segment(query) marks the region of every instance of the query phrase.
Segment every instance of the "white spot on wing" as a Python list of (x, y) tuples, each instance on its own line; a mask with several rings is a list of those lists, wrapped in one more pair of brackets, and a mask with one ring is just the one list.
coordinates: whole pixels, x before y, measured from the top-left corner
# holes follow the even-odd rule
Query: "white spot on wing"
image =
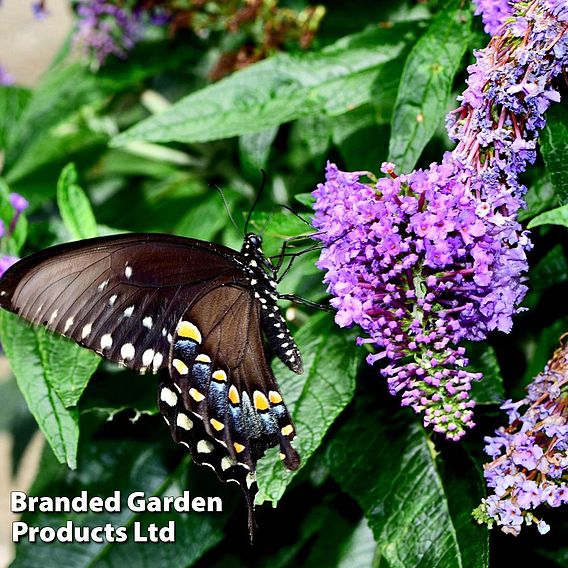
[(105, 289), (109, 282), (109, 280), (108, 279), (99, 284), (98, 289), (101, 292)]
[(131, 317), (132, 314), (134, 310), (134, 305), (130, 306), (124, 310), (124, 317)]
[(256, 481), (256, 473), (254, 472), (249, 472), (246, 477), (246, 480), (247, 488), (251, 489), (250, 488), (255, 481)]
[(154, 356), (154, 350), (152, 349), (148, 349), (143, 353), (142, 358), (142, 364), (147, 367), (148, 366), (152, 363)]
[(153, 362), (152, 367), (153, 365), (153, 370), (155, 371), (159, 368), (162, 363), (163, 359), (163, 355), (159, 352), (154, 355)]
[(178, 426), (183, 429), (189, 431), (193, 427), (193, 423), (189, 418), (188, 416), (182, 413), (178, 413), (176, 421), (177, 426)]
[(165, 387), (161, 390), (160, 397), (160, 399), (167, 404), (172, 407), (176, 406), (178, 398), (175, 392)]
[(135, 354), (135, 350), (134, 346), (130, 343), (125, 343), (121, 348), (121, 357), (125, 360), (129, 360), (134, 358)]
[(101, 349), (104, 350), (105, 348), (109, 348), (112, 346), (113, 340), (111, 334), (106, 334), (101, 337), (100, 342)]
[(55, 320), (58, 314), (58, 310), (55, 310), (51, 315), (49, 321), (50, 324), (52, 324)]
[(226, 456), (222, 458), (221, 463), (221, 469), (224, 471), (236, 465), (236, 461), (227, 456)]
[(64, 330), (64, 334), (65, 333), (70, 329), (74, 322), (74, 318), (73, 317), (69, 317), (71, 318), (68, 318), (65, 324)]
[(210, 453), (213, 451), (214, 447), (212, 443), (206, 440), (200, 440), (197, 445), (197, 452), (200, 453)]
[(90, 335), (92, 328), (92, 323), (88, 323), (83, 327), (81, 336), (83, 340), (84, 339), (86, 338)]
[(113, 306), (116, 301), (118, 296), (115, 294), (109, 298), (109, 305), (112, 306)]
[(128, 265), (126, 265), (124, 273), (126, 278), (129, 279), (131, 278), (132, 274), (132, 267)]
[(152, 317), (148, 316), (142, 320), (143, 326), (149, 329), (152, 329), (153, 323)]

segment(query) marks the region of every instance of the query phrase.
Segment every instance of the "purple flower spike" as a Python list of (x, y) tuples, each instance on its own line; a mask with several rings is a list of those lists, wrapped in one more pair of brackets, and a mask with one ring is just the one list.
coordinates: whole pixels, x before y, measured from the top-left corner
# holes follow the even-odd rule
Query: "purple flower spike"
[(495, 436), (486, 438), (486, 451), (494, 460), (484, 466), (484, 473), (488, 487), (494, 490), (473, 513), (477, 521), (487, 523), (490, 527), (496, 524), (503, 532), (518, 535), (523, 525), (535, 523), (539, 532), (545, 535), (550, 529), (549, 525), (535, 516), (534, 511), (537, 507), (558, 507), (568, 503), (568, 343), (558, 350), (543, 372), (537, 376), (527, 389), (527, 396), (513, 405), (509, 400), (501, 407), (509, 413), (509, 425), (496, 431)]
[(16, 193), (10, 193), (10, 203), (15, 210), (20, 213), (29, 207), (29, 202), (22, 196)]
[(167, 25), (170, 21), (170, 15), (167, 9), (157, 8), (151, 11), (136, 7), (135, 3), (130, 2), (118, 3), (105, 0), (78, 0), (76, 9), (78, 18), (74, 41), (94, 63), (98, 67), (102, 66), (109, 56), (113, 55), (125, 60), (128, 54), (143, 37), (148, 25), (161, 26)]
[(31, 3), (32, 12), (35, 18), (40, 21), (44, 19), (50, 15), (50, 14), (46, 7), (46, 0), (38, 0), (40, 1), (35, 1)]
[[(328, 163), (326, 182), (317, 187), (314, 224), (318, 231), (316, 238), (325, 245), (317, 266), (327, 271), (325, 278), (340, 327), (358, 324), (368, 337), (359, 340), (374, 345), (376, 352), (368, 357), (369, 364), (380, 361), (391, 392), (402, 396), (402, 404), (424, 414), (424, 423), (455, 441), (473, 426), (470, 384), (481, 376), (468, 370), (462, 340), (483, 340), (493, 329), (507, 333), (526, 293), (527, 252), (532, 244), (517, 220), (526, 189), (517, 179), (536, 158), (536, 140), (545, 123), (544, 112), (559, 96), (551, 84), (568, 63), (568, 3), (551, 0), (536, 0), (514, 4), (515, 13), (507, 17), (487, 47), (476, 53), (476, 63), (469, 67), (468, 87), (460, 98), (461, 106), (447, 117), (447, 128), (457, 147), (428, 168), (397, 176), (394, 164), (383, 163), (384, 177), (375, 183), (362, 183), (362, 172), (346, 173)], [(540, 459), (529, 452), (520, 452), (516, 459), (528, 466)], [(509, 509), (510, 525), (515, 526), (523, 519), (517, 509)]]
[(481, 15), (484, 26), (485, 32), (491, 35), (495, 35), (508, 18), (513, 15), (513, 9), (512, 2), (508, 0), (473, 0), (476, 7), (475, 15)]

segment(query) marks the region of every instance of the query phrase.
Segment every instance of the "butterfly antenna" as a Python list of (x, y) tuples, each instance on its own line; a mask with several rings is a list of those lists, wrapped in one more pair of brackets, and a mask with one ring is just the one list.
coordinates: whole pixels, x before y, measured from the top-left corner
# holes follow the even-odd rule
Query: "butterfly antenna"
[(244, 231), (246, 236), (248, 230), (248, 226), (253, 213), (259, 201), (263, 191), (266, 185), (267, 178), (265, 170), (261, 168), (262, 180), (261, 185), (253, 203), (249, 211), (245, 222)]
[(291, 208), (290, 206), (283, 204), (278, 204), (278, 206), (287, 210), (290, 212), (304, 223), (309, 226), (312, 227), (312, 223), (311, 223), (298, 213)]
[(236, 229), (240, 234), (241, 230), (235, 221), (231, 213), (228, 203), (222, 190), (218, 185), (214, 184), (208, 184), (211, 185), (209, 186), (214, 188), (218, 191), (220, 195), (227, 213), (230, 220)]

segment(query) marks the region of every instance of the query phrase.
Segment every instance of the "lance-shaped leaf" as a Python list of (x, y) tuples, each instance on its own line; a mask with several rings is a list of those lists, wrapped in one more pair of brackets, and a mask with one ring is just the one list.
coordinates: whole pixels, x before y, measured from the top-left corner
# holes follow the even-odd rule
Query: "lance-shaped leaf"
[(77, 173), (74, 164), (68, 164), (62, 171), (57, 184), (57, 201), (61, 216), (65, 226), (71, 235), (73, 239), (83, 239), (95, 237), (98, 234), (96, 221), (88, 198), (82, 189), (77, 183)]
[[(292, 373), (279, 361), (274, 363), (274, 369), (285, 400), (295, 422), (297, 433), (294, 443), (302, 459), (304, 465), (320, 445), (325, 434), (336, 418), (351, 399), (354, 391), (356, 371), (363, 352), (354, 345), (352, 334), (344, 332), (338, 332), (332, 317), (327, 314), (316, 315), (294, 336), (303, 358), (305, 372), (300, 376)], [(259, 491), (257, 498), (258, 504), (269, 500), (275, 503), (280, 499), (296, 472), (288, 472), (282, 466), (275, 452), (271, 451), (267, 457), (259, 462), (257, 472)]]
[(454, 78), (469, 42), (471, 33), (471, 11), (468, 5), (465, 9), (460, 7), (463, 3), (459, 0), (455, 0), (442, 9), (429, 28), (413, 48), (405, 63), (393, 114), (389, 153), (389, 161), (394, 162), (401, 171), (410, 171), (415, 165), (422, 151), (435, 132), (447, 108), (447, 103)]
[(30, 410), (53, 450), (58, 460), (66, 463), (73, 469), (76, 465), (76, 453), (79, 433), (78, 426), (77, 402), (89, 380), (99, 364), (100, 358), (92, 352), (81, 348), (68, 340), (54, 335), (42, 328), (30, 326), (13, 314), (3, 311), (0, 315), (0, 339), (20, 388)]
[(547, 127), (543, 130), (540, 142), (541, 151), (556, 195), (560, 203), (564, 204), (568, 203), (568, 111), (564, 105), (554, 105), (547, 113)]
[[(478, 503), (482, 493), (479, 473), (472, 462), (460, 469), (461, 475), (456, 477), (449, 471), (440, 471), (436, 452), (432, 443), (418, 424), (407, 425), (395, 415), (378, 412), (376, 406), (359, 404), (355, 409), (355, 417), (342, 427), (330, 444), (326, 457), (332, 474), (344, 490), (356, 499), (366, 515), (378, 545), (378, 550), (385, 564), (392, 568), (419, 566), (423, 568), (485, 568), (488, 564), (487, 528), (474, 525), (470, 512)], [(460, 460), (462, 464), (470, 460), (465, 454)]]
[(560, 225), (568, 228), (568, 204), (545, 212), (538, 215), (531, 220), (528, 225), (529, 229), (544, 225)]
[(388, 64), (403, 56), (414, 40), (420, 27), (418, 22), (394, 24), (391, 28), (374, 28), (346, 37), (318, 52), (293, 54), (280, 54), (235, 73), (227, 78), (189, 95), (160, 114), (149, 118), (114, 138), (113, 145), (121, 145), (133, 140), (161, 142), (175, 141), (186, 142), (201, 142), (267, 130), (300, 117), (316, 114), (338, 115), (374, 100), (380, 88), (383, 68), (388, 66), (390, 78), (401, 68), (400, 62), (394, 67)]

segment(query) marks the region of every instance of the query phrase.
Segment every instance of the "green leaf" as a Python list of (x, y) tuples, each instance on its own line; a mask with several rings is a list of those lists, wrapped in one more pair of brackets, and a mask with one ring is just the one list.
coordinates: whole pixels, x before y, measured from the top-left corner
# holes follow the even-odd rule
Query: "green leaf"
[(415, 45), (407, 59), (403, 71), (391, 124), (391, 134), (389, 150), (389, 161), (394, 162), (403, 173), (413, 169), (422, 151), (435, 132), (445, 113), (453, 81), (469, 42), (471, 34), (471, 11), (469, 5), (464, 8), (459, 7), (464, 4), (459, 0), (454, 0), (446, 7), (442, 8), (427, 31)]
[(553, 224), (568, 227), (568, 204), (562, 206), (540, 214), (533, 218), (528, 224), (528, 228), (531, 229), (539, 226)]
[(541, 151), (556, 195), (561, 204), (568, 204), (568, 110), (565, 105), (555, 105), (547, 111), (547, 125), (541, 134), (540, 143)]
[(400, 23), (388, 28), (375, 28), (344, 38), (318, 52), (291, 54), (280, 54), (235, 73), (227, 78), (187, 96), (163, 113), (149, 118), (114, 138), (111, 144), (121, 145), (133, 140), (161, 142), (177, 141), (184, 142), (201, 142), (266, 130), (298, 118), (315, 114), (338, 115), (371, 101), (377, 89), (377, 77), (384, 66), (402, 55), (411, 43), (419, 26), (415, 23)]
[(258, 174), (258, 170), (266, 168), (272, 144), (274, 141), (278, 132), (278, 127), (274, 127), (263, 131), (242, 135), (239, 140), (239, 150), (244, 169)]
[(20, 117), (31, 96), (31, 92), (27, 89), (9, 86), (0, 87), (0, 149), (5, 149), (8, 137), (17, 124)]
[(45, 151), (39, 150), (45, 148), (44, 141), (48, 136), (52, 141), (66, 135), (62, 132), (57, 133), (53, 130), (84, 106), (108, 96), (112, 91), (103, 87), (102, 83), (80, 63), (68, 65), (59, 65), (48, 72), (37, 87), (18, 124), (10, 136), (6, 158), (8, 181), (14, 182), (30, 172), (39, 164), (44, 162)]
[(375, 406), (358, 404), (355, 410), (356, 416), (342, 427), (331, 442), (327, 454), (327, 461), (335, 478), (343, 489), (357, 500), (368, 520), (384, 563), (391, 568), (406, 568), (414, 565), (423, 568), (485, 568), (488, 564), (487, 530), (472, 523), (470, 513), (481, 497), (479, 475), (473, 464), (461, 459), (462, 467), (457, 476), (440, 472), (436, 451), (422, 428), (415, 423), (408, 426), (391, 414), (380, 413)]
[(73, 239), (79, 240), (94, 237), (98, 234), (96, 221), (88, 198), (77, 182), (77, 173), (74, 164), (68, 164), (62, 171), (57, 184), (57, 201), (60, 213), (64, 224)]
[(564, 248), (562, 244), (557, 244), (531, 269), (529, 274), (531, 285), (531, 289), (535, 291), (542, 291), (554, 286), (568, 281), (568, 263), (564, 252)]
[(374, 108), (370, 105), (365, 105), (335, 118), (332, 125), (332, 132), (333, 140), (346, 164), (347, 170), (364, 170), (370, 164), (381, 163), (388, 150), (387, 146), (389, 134), (389, 129), (385, 124), (380, 124)]
[(526, 209), (519, 210), (518, 216), (518, 220), (522, 222), (531, 218), (557, 205), (553, 187), (548, 176), (544, 176), (537, 179), (531, 186), (525, 195)]
[(299, 194), (296, 194), (293, 198), (306, 207), (313, 210), (313, 206), (316, 200), (314, 196), (310, 193), (303, 193)]
[(372, 532), (369, 528), (365, 519), (355, 525), (344, 517), (337, 510), (329, 510), (324, 518), (325, 522), (319, 531), (319, 538), (315, 543), (306, 561), (301, 565), (305, 568), (318, 568), (322, 567), (347, 568), (358, 566), (371, 568), (374, 564), (376, 545)]
[[(326, 432), (353, 396), (357, 368), (363, 354), (356, 346), (350, 333), (338, 332), (330, 314), (318, 314), (310, 319), (294, 337), (304, 359), (304, 374), (300, 376), (291, 372), (279, 360), (274, 363), (274, 370), (288, 408), (292, 414), (297, 430), (295, 445), (302, 459), (302, 464), (306, 463), (319, 446)], [(258, 464), (257, 477), (259, 488), (257, 503), (268, 501), (275, 503), (281, 498), (286, 488), (297, 472), (288, 472), (282, 467), (275, 448)]]
[[(230, 222), (229, 213), (226, 211), (220, 195), (214, 188), (210, 188), (210, 191), (202, 197), (193, 199), (193, 205), (175, 226), (174, 233), (180, 235), (210, 241)], [(234, 209), (234, 205), (237, 201), (237, 196), (234, 192), (224, 191), (224, 195), (229, 211)]]
[[(58, 349), (56, 345), (50, 343), (43, 330), (31, 328), (14, 315), (3, 311), (0, 315), (0, 339), (27, 405), (45, 436), (58, 460), (62, 463), (67, 463), (70, 468), (76, 468), (76, 456), (79, 432), (78, 423), (78, 413), (76, 408), (68, 408), (50, 380), (54, 371), (49, 364), (50, 348)], [(73, 369), (63, 369), (67, 378), (77, 379), (72, 375)]]
[(3, 222), (6, 230), (12, 226), (17, 215), (17, 220), (9, 238), (4, 238), (0, 240), (1, 249), (2, 253), (14, 256), (18, 255), (25, 242), (27, 237), (28, 225), (27, 219), (25, 213), (18, 214), (10, 202), (10, 189), (3, 179), (0, 178), (0, 218)]
[(500, 404), (505, 398), (505, 394), (502, 374), (495, 350), (493, 347), (485, 342), (468, 342), (466, 347), (467, 355), (470, 361), (470, 367), (473, 372), (481, 372), (483, 375), (483, 379), (472, 383), (471, 397), (479, 404)]

